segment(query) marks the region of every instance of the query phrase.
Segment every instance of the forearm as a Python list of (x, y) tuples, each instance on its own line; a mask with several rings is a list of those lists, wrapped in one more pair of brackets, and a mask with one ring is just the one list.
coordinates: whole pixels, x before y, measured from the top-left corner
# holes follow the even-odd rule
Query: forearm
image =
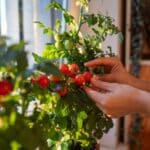
[(150, 81), (147, 81), (141, 80), (133, 76), (130, 76), (130, 80), (129, 78), (127, 85), (128, 84), (136, 88), (146, 91), (150, 92)]

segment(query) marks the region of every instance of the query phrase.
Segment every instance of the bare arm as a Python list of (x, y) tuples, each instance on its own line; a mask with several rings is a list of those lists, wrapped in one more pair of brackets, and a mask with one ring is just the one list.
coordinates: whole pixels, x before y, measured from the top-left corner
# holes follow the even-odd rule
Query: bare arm
[(114, 58), (99, 58), (94, 60), (93, 60), (86, 63), (85, 64), (86, 67), (91, 67), (102, 66), (106, 66), (104, 67), (109, 68), (109, 74), (106, 74), (102, 76), (99, 76), (99, 79), (105, 81), (110, 82), (114, 82), (118, 83), (127, 84), (143, 90), (149, 91), (150, 93), (150, 82), (141, 80), (137, 78), (136, 78), (132, 75), (127, 72), (120, 61), (118, 60), (120, 59)]
[(133, 86), (140, 89), (150, 92), (150, 81), (147, 81), (141, 80), (137, 78), (133, 77), (133, 78), (129, 83), (129, 85)]

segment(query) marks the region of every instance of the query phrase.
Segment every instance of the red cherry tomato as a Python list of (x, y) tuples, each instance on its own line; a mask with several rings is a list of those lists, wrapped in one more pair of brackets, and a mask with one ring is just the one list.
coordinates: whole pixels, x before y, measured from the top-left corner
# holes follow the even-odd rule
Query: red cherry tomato
[(13, 90), (13, 86), (11, 82), (7, 80), (2, 80), (4, 81), (0, 81), (0, 95), (5, 95), (3, 96), (10, 94), (12, 91)]
[(49, 84), (49, 80), (47, 76), (45, 75), (41, 75), (38, 80), (38, 84), (43, 88), (47, 88)]
[(76, 64), (71, 64), (69, 68), (70, 72), (73, 74), (77, 73), (79, 70), (79, 66)]
[(60, 66), (60, 70), (62, 73), (67, 75), (70, 74), (69, 68), (67, 64), (63, 64)]
[(74, 83), (78, 85), (83, 85), (85, 83), (85, 79), (83, 75), (84, 74), (80, 74), (76, 75), (74, 79)]
[(83, 75), (86, 82), (90, 82), (92, 77), (92, 74), (91, 73), (87, 71), (88, 72), (84, 72)]
[(65, 96), (67, 93), (67, 89), (65, 87), (63, 90), (59, 90), (58, 93), (60, 96)]
[(53, 82), (60, 82), (61, 80), (61, 78), (57, 76), (51, 75), (53, 76), (50, 76), (49, 80)]
[(33, 78), (31, 78), (31, 82), (34, 84), (37, 83), (37, 79)]

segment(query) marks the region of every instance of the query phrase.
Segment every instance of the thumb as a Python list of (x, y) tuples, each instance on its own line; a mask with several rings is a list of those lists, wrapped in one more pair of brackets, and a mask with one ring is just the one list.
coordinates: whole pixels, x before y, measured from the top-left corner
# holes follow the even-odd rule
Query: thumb
[(102, 104), (101, 103), (101, 102), (104, 98), (104, 94), (96, 91), (88, 87), (84, 86), (83, 88), (89, 97), (96, 103)]

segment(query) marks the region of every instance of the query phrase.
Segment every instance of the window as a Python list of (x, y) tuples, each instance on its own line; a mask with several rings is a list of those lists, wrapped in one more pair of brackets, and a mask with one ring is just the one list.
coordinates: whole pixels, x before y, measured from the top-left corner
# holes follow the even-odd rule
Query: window
[[(46, 36), (44, 36), (41, 29), (33, 22), (38, 21), (39, 21), (43, 22), (46, 26), (53, 27), (55, 21), (58, 17), (63, 20), (62, 21), (62, 30), (65, 30), (64, 21), (61, 13), (53, 10), (46, 11), (45, 9), (48, 4), (54, 0), (6, 0), (0, 0), (0, 35), (5, 35), (9, 37), (10, 37), (10, 39), (7, 44), (13, 43), (20, 42), (18, 41), (24, 40), (28, 42), (29, 43), (26, 47), (27, 51), (28, 49), (30, 63), (32, 63), (28, 65), (33, 65), (33, 58), (31, 54), (33, 52), (41, 54), (43, 48), (45, 44), (45, 43), (50, 42), (51, 39)], [(62, 4), (64, 8), (66, 8), (68, 3), (67, 0), (57, 0), (58, 2)]]
[(6, 11), (5, 0), (0, 0), (0, 35), (6, 35), (6, 29), (7, 31), (6, 26)]

